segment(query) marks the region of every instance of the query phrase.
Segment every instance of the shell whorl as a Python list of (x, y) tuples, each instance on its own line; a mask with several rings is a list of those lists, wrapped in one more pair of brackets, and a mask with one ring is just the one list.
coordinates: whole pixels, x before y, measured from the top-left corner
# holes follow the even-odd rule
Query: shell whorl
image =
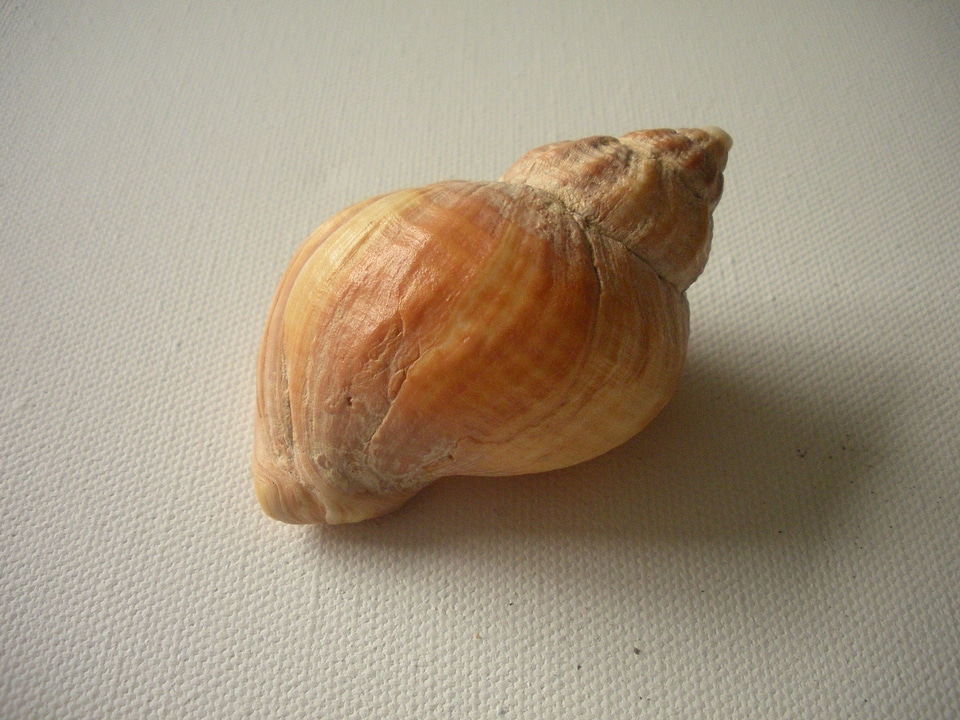
[(618, 138), (599, 136), (549, 144), (528, 152), (500, 177), (502, 181), (532, 185), (556, 196), (571, 210), (599, 232), (625, 245), (629, 250), (652, 266), (659, 275), (683, 292), (698, 278), (708, 259), (712, 229), (711, 215), (722, 194), (724, 166), (733, 140), (720, 128), (639, 130)]

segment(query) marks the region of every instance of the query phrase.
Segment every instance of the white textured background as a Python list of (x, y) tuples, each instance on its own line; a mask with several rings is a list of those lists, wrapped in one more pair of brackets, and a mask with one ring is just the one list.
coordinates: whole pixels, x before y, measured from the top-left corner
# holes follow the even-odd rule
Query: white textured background
[[(569, 718), (957, 718), (960, 713), (960, 7), (954, 2), (445, 2), (347, 3), (93, 2), (0, 3), (0, 717)], [(249, 475), (256, 348), (274, 286), (299, 241), (331, 213), (370, 194), (446, 178), (493, 179), (525, 150), (549, 141), (649, 127), (720, 124), (735, 138), (708, 271), (689, 293), (694, 324), (689, 364), (678, 396), (645, 433), (605, 457), (565, 471), (518, 479), (445, 481), (390, 517), (350, 528), (300, 528), (269, 521), (255, 504)]]

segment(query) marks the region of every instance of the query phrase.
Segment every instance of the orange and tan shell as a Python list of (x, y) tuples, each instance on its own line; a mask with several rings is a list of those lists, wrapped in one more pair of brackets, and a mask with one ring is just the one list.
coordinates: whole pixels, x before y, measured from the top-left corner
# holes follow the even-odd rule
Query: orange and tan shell
[(496, 182), (444, 182), (376, 197), (344, 210), (317, 229), (296, 253), (275, 294), (260, 351), (253, 473), (257, 497), (268, 515), (291, 523), (354, 522), (391, 512), (435, 479), (452, 475), (498, 476), (546, 471), (585, 461), (616, 447), (641, 430), (670, 399), (680, 379), (688, 336), (688, 306), (684, 292), (703, 270), (709, 252), (713, 210), (719, 200), (730, 137), (718, 128), (638, 131), (619, 138), (597, 137), (548, 145), (527, 153)]

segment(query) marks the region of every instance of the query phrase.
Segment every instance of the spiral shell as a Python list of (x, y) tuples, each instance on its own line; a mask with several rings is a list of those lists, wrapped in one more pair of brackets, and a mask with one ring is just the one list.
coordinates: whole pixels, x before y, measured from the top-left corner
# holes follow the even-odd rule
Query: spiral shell
[(316, 230), (297, 251), (275, 294), (260, 350), (253, 472), (256, 494), (267, 515), (289, 522), (353, 522), (390, 512), (435, 479), (452, 475), (496, 476), (547, 471), (587, 460), (617, 446), (641, 430), (671, 398), (683, 368), (688, 332), (688, 306), (684, 292), (702, 271), (709, 253), (713, 210), (719, 200), (730, 137), (720, 129), (644, 131), (551, 144), (527, 153), (496, 182), (444, 182), (367, 199), (339, 213)]

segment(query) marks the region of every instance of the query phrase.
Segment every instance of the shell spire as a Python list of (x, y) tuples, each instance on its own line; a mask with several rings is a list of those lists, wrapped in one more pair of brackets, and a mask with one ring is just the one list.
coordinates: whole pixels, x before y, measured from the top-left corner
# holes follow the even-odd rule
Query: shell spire
[(733, 139), (718, 127), (676, 130), (661, 129), (632, 132), (619, 138), (600, 136), (549, 144), (526, 153), (501, 177), (502, 181), (531, 185), (555, 195), (573, 212), (608, 237), (625, 245), (630, 251), (651, 265), (659, 275), (683, 292), (697, 279), (707, 262), (712, 234), (712, 212), (722, 195), (724, 170)]

